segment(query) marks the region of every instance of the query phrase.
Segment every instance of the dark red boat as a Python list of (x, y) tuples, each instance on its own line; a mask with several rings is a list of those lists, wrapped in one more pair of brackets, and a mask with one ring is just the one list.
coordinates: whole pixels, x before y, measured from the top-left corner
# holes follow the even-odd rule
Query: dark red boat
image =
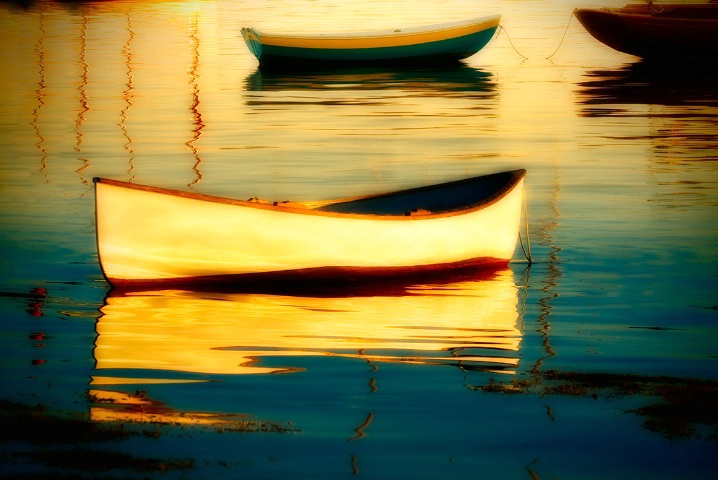
[(618, 51), (645, 58), (680, 57), (688, 57), (705, 56), (708, 61), (714, 61), (718, 53), (718, 1), (712, 0), (706, 3), (680, 3), (660, 4), (652, 2), (645, 4), (629, 4), (621, 8), (579, 8), (574, 11), (575, 16), (591, 35), (603, 43)]

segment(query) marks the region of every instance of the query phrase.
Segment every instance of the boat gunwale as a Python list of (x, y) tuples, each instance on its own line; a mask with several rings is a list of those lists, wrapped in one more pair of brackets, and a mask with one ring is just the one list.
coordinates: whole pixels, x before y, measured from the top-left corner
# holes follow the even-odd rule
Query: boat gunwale
[(480, 17), (476, 17), (471, 19), (404, 28), (386, 29), (371, 31), (343, 32), (331, 32), (315, 34), (305, 33), (277, 33), (269, 31), (265, 31), (251, 27), (242, 27), (241, 32), (250, 32), (257, 36), (260, 43), (263, 43), (262, 37), (281, 39), (314, 40), (349, 40), (376, 39), (414, 36), (442, 32), (447, 32), (476, 25), (477, 26), (487, 23), (499, 23), (502, 14), (494, 14)]
[(664, 21), (673, 23), (678, 22), (688, 25), (715, 24), (717, 18), (712, 16), (706, 17), (681, 15), (681, 11), (692, 10), (706, 10), (715, 11), (717, 6), (713, 4), (662, 4), (660, 9), (651, 9), (649, 5), (635, 4), (629, 4), (623, 7), (582, 7), (574, 9), (577, 17), (584, 13), (589, 14), (599, 14), (616, 17), (622, 19), (640, 19), (647, 22), (658, 23)]
[[(253, 200), (242, 200), (199, 193), (131, 183), (102, 177), (93, 177), (93, 182), (152, 193), (168, 195), (188, 199), (213, 203), (267, 210), (275, 212), (355, 219), (378, 220), (425, 220), (462, 215), (487, 208), (509, 195), (524, 178), (526, 174), (526, 169), (515, 169), (435, 184), (387, 192), (321, 201), (293, 202), (285, 201), (269, 202)], [(437, 188), (471, 183), (485, 177), (503, 174), (510, 176), (495, 192), (479, 201), (460, 208), (425, 213), (381, 214), (349, 213), (318, 209), (333, 205), (384, 197), (388, 198), (399, 195), (424, 191), (429, 191)], [(422, 208), (419, 204), (415, 208)]]

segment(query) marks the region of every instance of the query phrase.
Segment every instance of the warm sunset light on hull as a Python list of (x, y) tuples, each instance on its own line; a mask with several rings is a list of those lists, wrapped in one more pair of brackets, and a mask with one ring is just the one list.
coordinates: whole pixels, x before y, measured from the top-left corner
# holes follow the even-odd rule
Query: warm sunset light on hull
[(410, 275), (433, 271), (471, 267), (505, 265), (512, 257), (517, 239), (522, 208), (524, 169), (386, 194), (322, 202), (282, 202), (274, 204), (251, 201), (240, 201), (100, 179), (96, 179), (96, 210), (99, 259), (106, 279), (114, 286), (122, 287), (211, 284), (244, 281), (347, 279), (392, 275)]
[(463, 21), (420, 27), (373, 32), (338, 34), (278, 34), (259, 31), (252, 28), (242, 28), (242, 34), (248, 47), (262, 65), (283, 66), (293, 66), (303, 63), (380, 63), (384, 62), (419, 63), (449, 61), (455, 61), (472, 56), (484, 47), (493, 37), (499, 26), (500, 14)]

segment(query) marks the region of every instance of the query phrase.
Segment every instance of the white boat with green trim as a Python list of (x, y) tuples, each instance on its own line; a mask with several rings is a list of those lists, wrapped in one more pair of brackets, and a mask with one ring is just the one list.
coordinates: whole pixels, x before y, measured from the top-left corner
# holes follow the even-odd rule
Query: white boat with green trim
[(496, 14), (460, 21), (417, 27), (368, 32), (344, 33), (285, 34), (264, 32), (253, 28), (242, 28), (241, 32), (249, 49), (263, 66), (292, 67), (321, 64), (416, 64), (456, 62), (475, 54), (488, 44), (497, 31), (501, 15)]

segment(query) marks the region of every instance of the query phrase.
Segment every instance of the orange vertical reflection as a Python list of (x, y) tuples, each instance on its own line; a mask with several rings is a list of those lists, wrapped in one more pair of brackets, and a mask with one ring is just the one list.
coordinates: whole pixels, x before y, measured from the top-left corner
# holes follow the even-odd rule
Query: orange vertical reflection
[[(88, 20), (86, 15), (83, 15), (83, 20), (80, 38), (80, 46), (79, 59), (81, 70), (81, 81), (78, 90), (80, 97), (80, 103), (81, 107), (76, 120), (76, 141), (75, 152), (82, 153), (83, 136), (82, 127), (86, 118), (86, 113), (90, 111), (89, 102), (89, 98), (87, 92), (89, 68), (86, 57), (87, 45), (87, 34)], [(84, 172), (90, 165), (89, 161), (85, 156), (81, 156), (77, 159), (83, 163), (76, 171), (80, 175), (80, 179), (83, 184), (89, 185), (88, 179), (83, 176)]]
[(200, 100), (200, 91), (198, 83), (199, 76), (198, 72), (200, 55), (199, 51), (200, 43), (198, 34), (199, 26), (199, 13), (194, 11), (190, 21), (189, 35), (192, 55), (189, 72), (189, 83), (192, 89), (192, 102), (190, 108), (193, 118), (193, 138), (186, 143), (187, 147), (191, 150), (195, 158), (195, 163), (193, 167), (197, 177), (187, 186), (191, 187), (200, 182), (202, 178), (202, 174), (199, 167), (202, 162), (199, 152), (195, 145), (201, 136), (203, 128), (205, 127), (202, 116), (199, 110)]
[(365, 419), (362, 424), (355, 429), (355, 435), (347, 440), (352, 441), (357, 440), (362, 438), (366, 435), (365, 430), (370, 425), (374, 418), (374, 413), (370, 412)]
[(118, 125), (121, 129), (126, 140), (124, 147), (129, 155), (129, 167), (128, 171), (131, 175), (129, 182), (133, 181), (135, 177), (133, 172), (135, 167), (134, 163), (135, 153), (132, 146), (133, 140), (128, 131), (126, 124), (128, 117), (128, 113), (132, 105), (132, 99), (134, 95), (133, 66), (132, 68), (132, 42), (135, 36), (132, 27), (131, 17), (128, 12), (127, 21), (128, 38), (122, 50), (125, 57), (125, 63), (127, 67), (127, 81), (125, 89), (122, 96), (125, 101), (125, 105), (120, 114), (120, 122)]
[(36, 145), (41, 154), (41, 165), (39, 170), (45, 177), (47, 183), (49, 181), (45, 171), (47, 168), (47, 150), (45, 146), (46, 139), (42, 134), (39, 125), (39, 120), (41, 116), (41, 111), (45, 103), (46, 89), (45, 66), (45, 43), (46, 33), (44, 12), (39, 12), (40, 22), (39, 29), (41, 34), (35, 49), (38, 55), (39, 77), (38, 87), (35, 91), (37, 102), (37, 107), (33, 110), (32, 115), (33, 119), (31, 123), (38, 139)]
[(558, 220), (561, 216), (558, 204), (561, 191), (562, 180), (557, 176), (554, 182), (554, 189), (549, 200), (549, 207), (551, 214), (551, 218), (543, 219), (539, 237), (542, 244), (549, 247), (549, 254), (548, 271), (541, 291), (544, 295), (539, 299), (540, 311), (538, 319), (539, 327), (537, 331), (541, 336), (543, 345), (546, 355), (538, 359), (531, 370), (532, 374), (538, 374), (544, 360), (557, 355), (550, 342), (550, 323), (549, 318), (554, 308), (550, 302), (560, 295), (554, 291), (558, 284), (558, 280), (563, 275), (559, 267), (560, 263), (559, 253), (563, 250), (555, 244), (552, 231), (558, 226)]

